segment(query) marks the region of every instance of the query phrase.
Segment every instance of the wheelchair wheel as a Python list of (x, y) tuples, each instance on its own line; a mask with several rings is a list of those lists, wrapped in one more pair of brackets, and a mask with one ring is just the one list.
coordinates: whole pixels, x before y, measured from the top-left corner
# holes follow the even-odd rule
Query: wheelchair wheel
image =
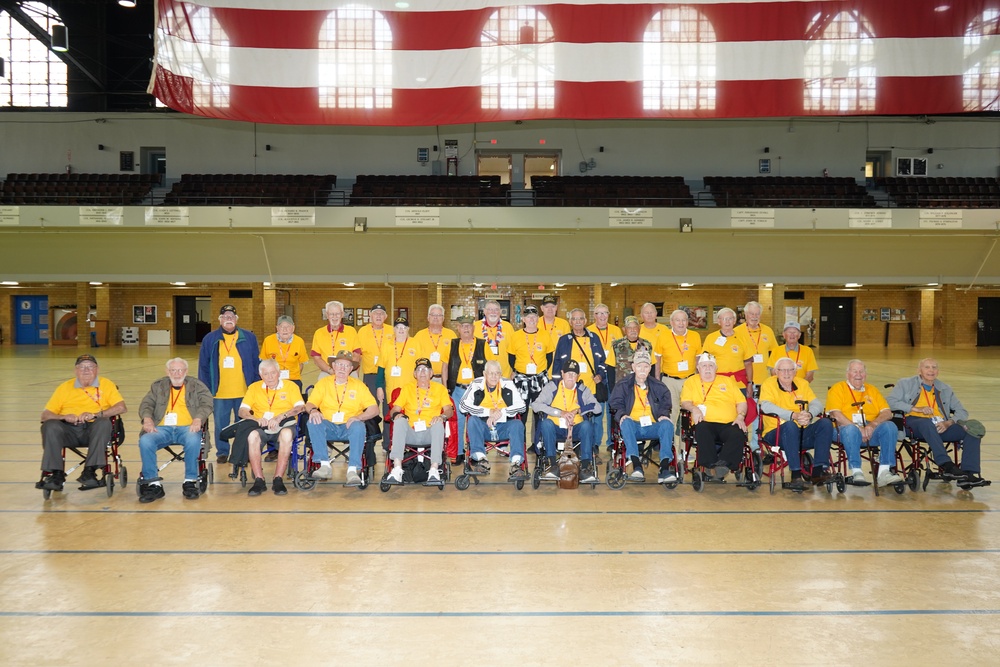
[(923, 476), (922, 487), (922, 491), (926, 492), (932, 473), (929, 466), (924, 470)]
[(894, 490), (897, 494), (901, 495), (905, 492), (906, 486), (906, 482), (901, 482), (892, 485)]
[(771, 473), (769, 481), (769, 486), (770, 494), (773, 495), (776, 493), (777, 480), (777, 476), (775, 473)]
[(45, 500), (49, 500), (52, 494), (52, 490), (50, 489), (43, 489), (43, 499)]
[(837, 489), (839, 493), (844, 493), (846, 489), (846, 480), (842, 474), (837, 474), (835, 480)]
[(464, 474), (456, 476), (454, 484), (458, 490), (463, 491), (468, 489), (471, 481), (469, 476)]
[(245, 488), (247, 484), (247, 475), (245, 467), (241, 467), (239, 474), (239, 480), (243, 488)]
[(536, 467), (533, 472), (531, 481), (533, 490), (536, 490), (540, 487), (542, 471), (541, 472), (541, 467)]
[(207, 466), (208, 484), (214, 484), (214, 467), (212, 463), (208, 463)]
[(692, 487), (695, 492), (699, 492), (703, 491), (705, 483), (703, 473), (697, 470), (692, 473)]
[(206, 470), (201, 472), (198, 477), (198, 484), (200, 493), (205, 493), (207, 490), (209, 482), (208, 479), (208, 470)]
[(123, 465), (120, 466), (119, 474), (120, 484), (122, 488), (127, 488), (128, 482), (128, 477), (127, 468)]
[(316, 480), (311, 478), (304, 472), (300, 471), (296, 476), (293, 482), (294, 486), (300, 490), (308, 491), (314, 488), (316, 484)]
[(361, 485), (359, 488), (363, 490), (368, 488), (370, 484), (371, 477), (373, 470), (371, 467), (362, 469), (361, 480)]
[(626, 480), (623, 472), (615, 467), (607, 472), (606, 477), (606, 482), (609, 488), (616, 490), (622, 489), (626, 484)]
[(103, 478), (106, 490), (106, 493), (109, 498), (112, 497), (114, 490), (114, 475), (106, 472)]
[(379, 488), (381, 492), (386, 493), (391, 489), (392, 485), (387, 482), (388, 473), (385, 473), (380, 481)]
[(523, 489), (524, 485), (524, 480), (518, 480), (516, 481), (515, 482), (515, 488), (519, 491)]
[(918, 488), (920, 481), (920, 476), (919, 469), (917, 469), (907, 473), (905, 480), (911, 491), (915, 492)]

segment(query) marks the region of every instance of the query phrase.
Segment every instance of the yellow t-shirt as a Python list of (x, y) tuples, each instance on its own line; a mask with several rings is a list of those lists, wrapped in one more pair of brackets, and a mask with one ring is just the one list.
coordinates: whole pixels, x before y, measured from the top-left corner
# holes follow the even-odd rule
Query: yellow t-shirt
[(744, 361), (753, 355), (746, 350), (736, 333), (728, 338), (723, 335), (721, 331), (717, 330), (707, 335), (702, 346), (703, 351), (712, 354), (716, 359), (718, 372), (723, 373), (737, 372), (745, 368)]
[(456, 384), (461, 385), (469, 385), (475, 378), (474, 372), (471, 363), (475, 350), (475, 341), (468, 343), (458, 342), (458, 352), (460, 360), (457, 376), (455, 379)]
[(746, 403), (744, 392), (737, 382), (728, 376), (717, 375), (714, 381), (710, 383), (704, 383), (698, 375), (694, 375), (686, 380), (682, 388), (680, 402), (691, 401), (695, 406), (706, 405), (705, 420), (714, 423), (731, 423), (738, 418), (737, 406), (741, 403)]
[[(579, 408), (577, 397), (577, 391), (575, 386), (571, 388), (567, 389), (562, 381), (559, 384), (556, 393), (550, 406), (566, 412), (575, 410)], [(548, 415), (548, 418), (558, 426), (561, 417), (554, 415)], [(583, 419), (579, 412), (575, 417), (573, 423), (575, 425), (582, 423)]]
[(61, 383), (56, 389), (46, 404), (45, 409), (58, 415), (79, 415), (86, 412), (96, 413), (110, 408), (114, 405), (124, 400), (114, 382), (102, 377), (95, 378), (95, 384), (85, 388), (76, 386), (76, 378)]
[(376, 404), (376, 400), (366, 385), (360, 380), (350, 377), (344, 385), (336, 384), (336, 376), (327, 376), (318, 381), (309, 396), (309, 401), (319, 409), (325, 419), (332, 422), (336, 413), (343, 413), (343, 420), (338, 420), (334, 423), (344, 423), (349, 419), (358, 416), (368, 408)]
[(319, 356), (325, 361), (334, 356), (337, 352), (344, 351), (352, 352), (361, 351), (361, 346), (356, 329), (350, 325), (342, 324), (340, 331), (330, 331), (329, 325), (320, 328), (314, 333), (310, 353), (314, 356)]
[(304, 404), (303, 398), (297, 385), (289, 381), (279, 380), (276, 388), (272, 390), (266, 386), (266, 382), (262, 380), (252, 384), (247, 390), (240, 407), (251, 409), (255, 418), (264, 418), (269, 412), (272, 417), (290, 411), (295, 407)]
[(473, 325), (474, 337), (486, 340), (485, 357), (487, 361), (495, 359), (500, 363), (503, 377), (511, 378), (511, 370), (508, 357), (508, 348), (514, 332), (513, 326), (508, 322), (500, 320), (497, 326), (493, 327), (486, 326), (485, 320), (478, 320)]
[(789, 351), (786, 346), (778, 346), (771, 350), (767, 365), (770, 368), (774, 368), (777, 361), (786, 356), (796, 362), (797, 369), (796, 374), (796, 378), (805, 378), (807, 372), (819, 370), (816, 362), (814, 353), (809, 347), (800, 344), (795, 351)]
[(432, 419), (441, 415), (444, 407), (451, 404), (451, 400), (445, 387), (439, 383), (431, 382), (428, 388), (424, 389), (418, 387), (414, 380), (402, 387), (399, 395), (394, 403), (395, 407), (401, 408), (405, 414), (411, 427), (418, 421), (424, 421), (428, 426)]
[(655, 352), (660, 362), (660, 372), (666, 375), (683, 379), (689, 377), (696, 372), (696, 357), (702, 350), (701, 338), (698, 333), (688, 329), (684, 336), (677, 336), (669, 327), (666, 332), (659, 336)]
[(358, 329), (358, 336), (362, 357), (361, 370), (364, 375), (373, 375), (377, 373), (380, 359), (381, 348), (385, 341), (393, 338), (393, 327), (385, 326), (376, 331), (370, 323)]
[[(772, 376), (762, 384), (760, 394), (760, 403), (768, 401), (786, 410), (797, 412), (803, 409), (795, 402), (802, 400), (810, 403), (817, 398), (808, 382), (800, 377), (793, 380), (797, 390), (791, 392), (781, 389), (777, 376)], [(763, 421), (764, 425), (763, 430), (765, 434), (778, 427), (780, 422), (777, 418), (764, 416)]]
[(421, 355), (418, 346), (413, 338), (409, 338), (404, 342), (397, 342), (393, 336), (383, 343), (379, 356), (379, 367), (385, 370), (386, 396), (390, 398), (394, 390), (414, 381), (414, 373), (416, 361)]
[(431, 360), (434, 375), (441, 375), (443, 366), (447, 364), (450, 356), (450, 341), (458, 337), (454, 331), (443, 327), (440, 334), (432, 334), (427, 327), (419, 331), (413, 338), (419, 353), (419, 357), (424, 357)]
[(569, 323), (566, 319), (556, 316), (551, 325), (545, 322), (544, 317), (540, 316), (538, 323), (538, 330), (549, 337), (549, 342), (550, 348), (555, 351), (559, 338), (564, 335), (571, 332), (571, 327)]
[(595, 322), (585, 328), (598, 336), (606, 358), (605, 362), (608, 368), (612, 367), (616, 364), (616, 360), (612, 345), (615, 340), (622, 338), (624, 334), (621, 328), (609, 322), (605, 330), (599, 330)]
[(933, 417), (945, 418), (937, 402), (935, 392), (926, 390), (922, 385), (921, 390), (919, 395), (912, 411), (906, 414), (909, 416), (928, 418), (928, 415), (916, 411), (917, 408), (928, 407), (933, 407)]
[[(553, 352), (550, 337), (539, 329), (534, 333), (527, 333), (523, 328), (513, 333), (508, 349), (508, 353), (515, 355), (514, 370), (524, 374), (537, 374), (547, 370), (547, 355)], [(528, 370), (528, 364), (534, 364), (534, 370)]]
[(772, 329), (761, 322), (756, 330), (750, 331), (745, 323), (735, 327), (734, 332), (743, 345), (744, 349), (754, 357), (752, 381), (756, 384), (760, 384), (770, 376), (768, 369), (768, 361), (770, 352), (777, 346), (777, 339)]
[[(294, 380), (301, 380), (301, 365), (309, 361), (309, 355), (303, 339), (297, 335), (293, 335), (290, 343), (282, 343), (276, 334), (272, 334), (264, 339), (260, 352), (260, 360), (271, 359), (277, 362), (281, 371), (287, 371), (288, 378)], [(283, 372), (282, 377), (286, 376)]]
[(486, 387), (484, 383), (482, 400), (477, 405), (488, 408), (490, 410), (506, 408), (507, 406), (502, 394), (502, 386), (499, 382), (492, 392)]
[(592, 350), (589, 336), (579, 337), (574, 336), (571, 346), (571, 359), (576, 360), (580, 365), (579, 380), (593, 393), (596, 389), (596, 384), (594, 378), (594, 364), (596, 361)]
[(223, 338), (219, 345), (219, 383), (215, 398), (226, 399), (243, 397), (247, 389), (242, 367), (242, 360), (236, 344), (238, 337), (238, 331), (231, 334), (223, 334)]
[(166, 415), (172, 413), (176, 415), (176, 419), (171, 425), (178, 426), (190, 426), (193, 420), (186, 406), (186, 385), (182, 385), (179, 389), (175, 389), (171, 386), (165, 414), (158, 425), (166, 425)]
[[(854, 419), (853, 415), (863, 413), (867, 422), (873, 421), (882, 410), (889, 410), (887, 402), (879, 391), (872, 385), (865, 383), (860, 390), (853, 389), (847, 381), (841, 381), (830, 388), (827, 395), (826, 406), (826, 411), (830, 412), (835, 410), (839, 411), (848, 419)], [(865, 403), (860, 410), (852, 404), (859, 402)]]
[(654, 328), (647, 328), (643, 322), (639, 328), (639, 336), (644, 339), (650, 342), (652, 348), (655, 352), (659, 338), (670, 331), (669, 327), (661, 323), (657, 323)]
[(638, 422), (643, 417), (648, 417), (652, 420), (652, 414), (648, 399), (648, 386), (645, 390), (636, 384), (634, 387), (634, 400), (632, 409), (629, 415), (632, 419)]

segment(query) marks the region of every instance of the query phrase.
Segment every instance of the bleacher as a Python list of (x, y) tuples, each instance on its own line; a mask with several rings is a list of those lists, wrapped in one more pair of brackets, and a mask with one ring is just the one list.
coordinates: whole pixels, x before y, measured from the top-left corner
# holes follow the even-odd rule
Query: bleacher
[(0, 203), (11, 205), (138, 205), (144, 202), (159, 179), (158, 174), (127, 174), (61, 173), (9, 173), (3, 183)]
[(754, 176), (750, 177), (705, 176), (705, 184), (710, 190), (717, 206), (724, 207), (872, 207), (877, 206), (874, 197), (868, 194), (864, 186), (849, 177)]
[(976, 177), (884, 177), (876, 180), (876, 185), (885, 189), (892, 203), (897, 207), (938, 208), (1000, 208), (1000, 181), (996, 178)]
[(233, 174), (183, 174), (166, 195), (163, 202), (167, 205), (287, 206), (326, 206), (338, 178), (334, 175)]
[(396, 175), (359, 175), (353, 187), (350, 199), (351, 205), (360, 206), (499, 206), (506, 205), (509, 185), (501, 185), (500, 176)]
[(690, 190), (681, 176), (535, 176), (531, 181), (535, 206), (645, 207), (689, 207), (695, 204)]

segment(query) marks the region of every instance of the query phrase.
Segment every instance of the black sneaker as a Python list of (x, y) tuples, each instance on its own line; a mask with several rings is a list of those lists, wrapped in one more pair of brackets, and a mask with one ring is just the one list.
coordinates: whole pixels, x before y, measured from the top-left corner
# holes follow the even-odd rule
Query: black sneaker
[(140, 492), (139, 503), (149, 503), (162, 498), (165, 496), (165, 492), (161, 484), (149, 484), (143, 486)]
[(287, 489), (281, 477), (275, 476), (272, 482), (272, 489), (274, 494), (277, 495), (282, 496), (287, 494)]
[(197, 499), (200, 495), (199, 483), (197, 481), (190, 480), (183, 482), (182, 488), (182, 492), (185, 499)]
[(958, 480), (960, 481), (965, 479), (967, 475), (966, 471), (962, 471), (953, 461), (949, 461), (940, 465), (939, 468), (941, 479), (947, 481)]
[(803, 477), (801, 474), (793, 474), (787, 488), (793, 491), (802, 492), (800, 491), (805, 491), (809, 484), (808, 480)]
[(594, 463), (581, 465), (581, 469), (579, 478), (579, 482), (583, 484), (591, 484), (599, 481), (596, 475)]
[(61, 470), (56, 470), (43, 477), (42, 484), (42, 489), (61, 492), (66, 478), (65, 472)]
[(96, 475), (97, 467), (93, 466), (87, 466), (84, 470), (80, 477), (78, 479), (81, 485), (80, 489), (93, 489), (105, 486), (103, 480), (98, 480)]
[(252, 497), (258, 496), (267, 490), (266, 481), (262, 478), (256, 478), (252, 487), (248, 490), (248, 495)]

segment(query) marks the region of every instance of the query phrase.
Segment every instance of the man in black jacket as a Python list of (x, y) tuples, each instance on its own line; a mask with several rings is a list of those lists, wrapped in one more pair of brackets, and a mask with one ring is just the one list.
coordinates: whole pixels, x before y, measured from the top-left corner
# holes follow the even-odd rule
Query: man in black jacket
[(489, 474), (485, 445), (488, 434), (492, 441), (508, 440), (511, 466), (510, 477), (514, 481), (525, 478), (520, 464), (525, 455), (524, 423), (517, 419), (517, 415), (524, 412), (526, 407), (519, 391), (512, 381), (502, 377), (502, 368), (495, 359), (486, 362), (483, 378), (475, 379), (466, 392), (459, 406), (460, 412), (467, 414), (467, 426), (472, 468), (476, 474)]
[(637, 444), (638, 439), (659, 440), (660, 471), (657, 479), (658, 483), (673, 483), (678, 480), (669, 465), (673, 459), (673, 425), (670, 420), (671, 402), (669, 391), (663, 382), (650, 376), (652, 365), (650, 355), (644, 351), (636, 351), (632, 361), (633, 373), (625, 377), (614, 387), (608, 404), (619, 426), (620, 433), (633, 468), (628, 480), (642, 483), (645, 479)]
[[(448, 363), (442, 368), (443, 380), (455, 404), (459, 405), (466, 391), (473, 380), (482, 376), (486, 361), (485, 351), (486, 345), (485, 340), (474, 337), (473, 330), (474, 318), (466, 316), (462, 316), (456, 319), (459, 337), (451, 340)], [(458, 410), (457, 417), (458, 443), (464, 443), (465, 414)], [(458, 464), (464, 462), (464, 455), (460, 445), (459, 454), (454, 463)]]

